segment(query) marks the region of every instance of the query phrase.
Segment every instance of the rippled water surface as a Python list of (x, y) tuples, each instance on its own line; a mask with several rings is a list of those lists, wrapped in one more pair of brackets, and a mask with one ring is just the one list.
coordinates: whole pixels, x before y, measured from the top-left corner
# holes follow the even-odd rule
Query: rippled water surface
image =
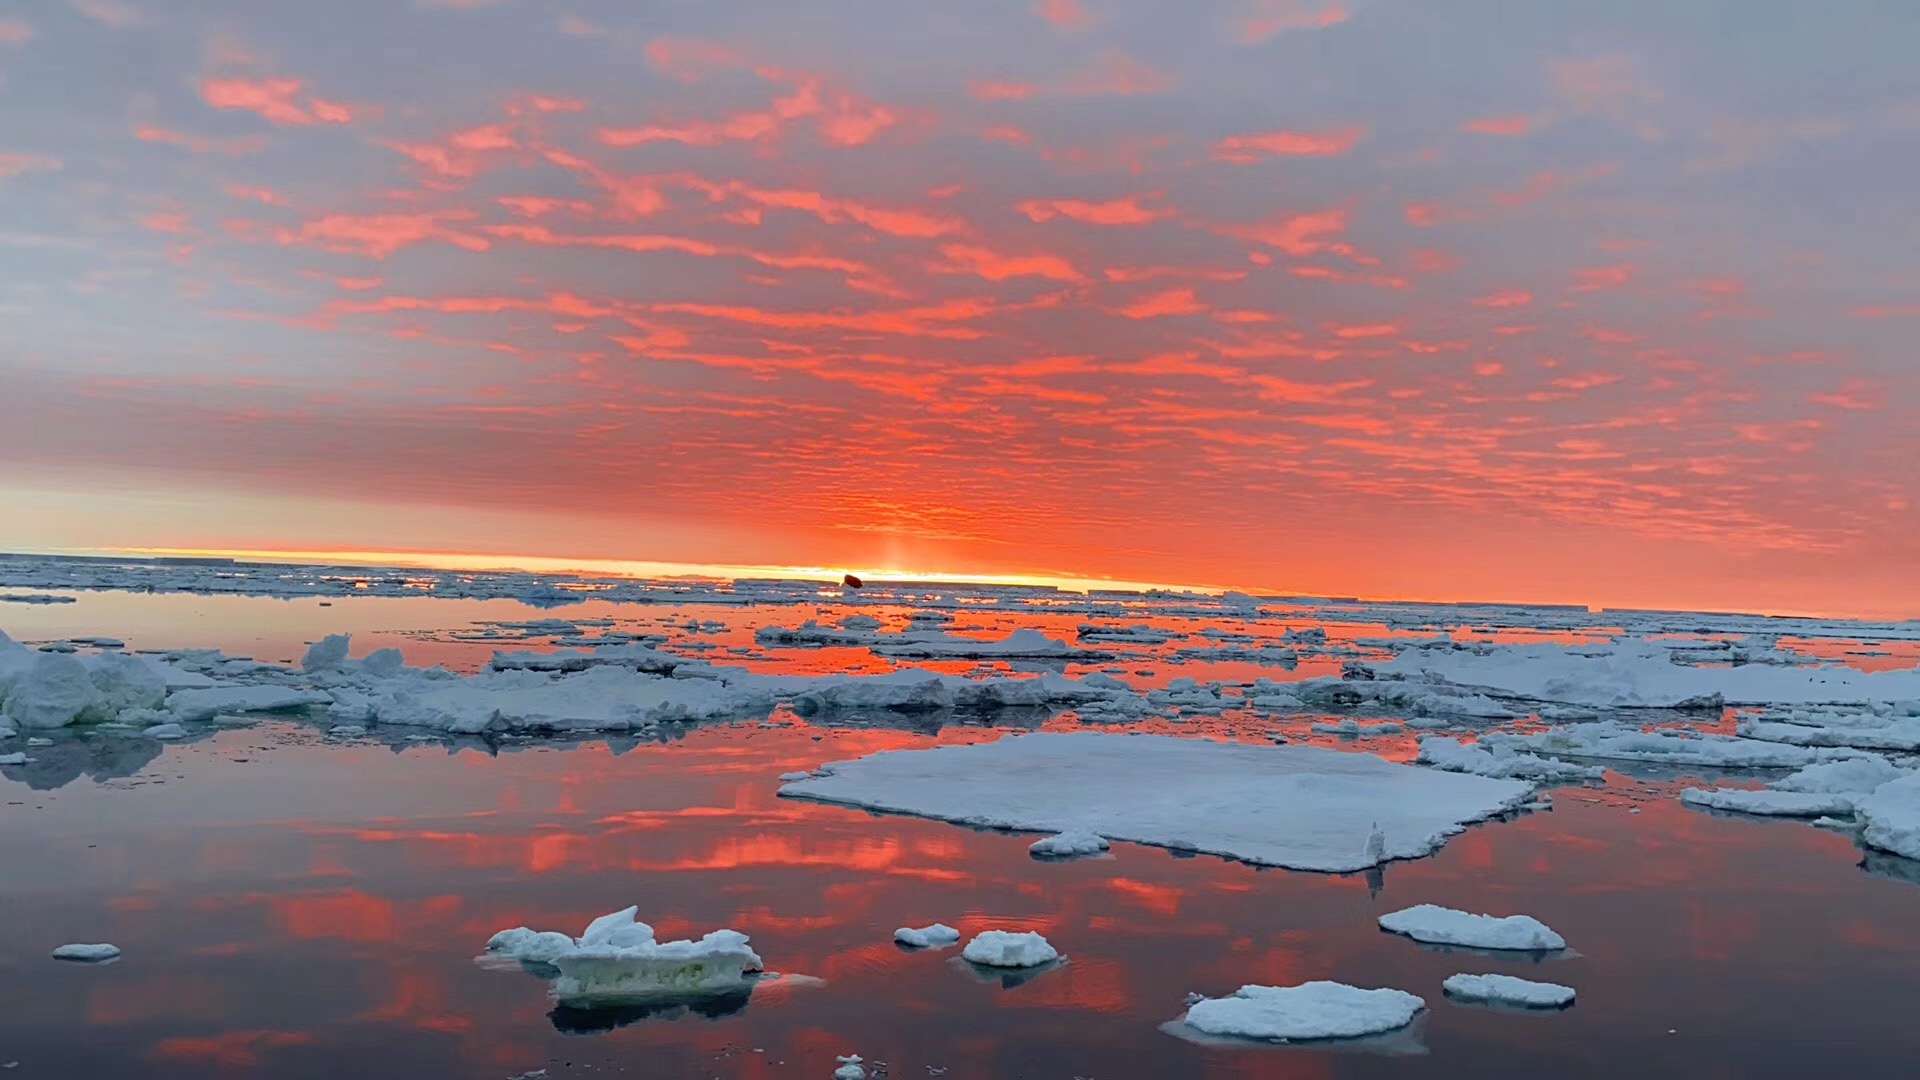
[[(1071, 716), (924, 717), (814, 724), (785, 713), (674, 732), (660, 740), (327, 739), (316, 724), (278, 720), (178, 744), (66, 733), (0, 782), (0, 1063), (19, 1062), (11, 1076), (91, 1080), (128, 1077), (505, 1078), (544, 1068), (549, 1077), (827, 1077), (836, 1054), (859, 1052), (897, 1077), (1759, 1076), (1905, 1076), (1920, 1049), (1920, 892), (1912, 864), (1864, 854), (1846, 833), (1691, 811), (1674, 798), (1686, 777), (1611, 774), (1606, 785), (1557, 790), (1553, 810), (1470, 828), (1433, 857), (1351, 877), (1276, 871), (1120, 843), (1104, 859), (1038, 863), (1024, 837), (777, 798), (777, 775), (879, 750), (1082, 726)], [(282, 661), (324, 632), (354, 631), (357, 649), (400, 644), (412, 662), (476, 668), (498, 644), (455, 640), (477, 622), (547, 616), (509, 600), (292, 600), (94, 593), (66, 606), (0, 609), (0, 627), (22, 641), (111, 633), (138, 647), (212, 646)], [(474, 963), (489, 934), (516, 924), (570, 931), (629, 903), (666, 938), (733, 926), (782, 974), (745, 995), (653, 1011), (556, 1011), (537, 977)], [(1414, 991), (1430, 1006), (1411, 1038), (1374, 1048), (1197, 1045), (1161, 1031), (1187, 995), (1319, 978)], [(810, 650), (741, 657), (755, 625), (795, 623), (812, 609), (621, 608), (569, 607), (565, 618), (611, 617), (640, 631), (718, 619), (722, 630), (672, 631), (670, 647), (770, 670), (873, 670), (865, 650)], [(1543, 960), (1434, 950), (1376, 930), (1376, 916), (1418, 902), (1537, 916), (1567, 937), (1573, 955)], [(890, 943), (893, 927), (929, 923), (1042, 930), (1070, 960), (1025, 982), (983, 978), (947, 952), (908, 953)], [(1563, 1013), (1523, 1013), (1451, 1004), (1438, 984), (1457, 971), (1512, 973), (1577, 986), (1579, 1003)], [(1311, 719), (1227, 715), (1132, 726), (1179, 734), (1343, 743), (1307, 732)], [(1174, 664), (1129, 659), (1143, 686), (1181, 675), (1220, 679), (1338, 673), (1338, 661), (1304, 661), (1296, 673), (1240, 664)], [(66, 941), (114, 941), (125, 957), (104, 967), (56, 963), (46, 953)], [(1024, 614), (961, 619), (955, 628), (1072, 627)], [(1367, 739), (1366, 750), (1405, 760), (1411, 738)]]

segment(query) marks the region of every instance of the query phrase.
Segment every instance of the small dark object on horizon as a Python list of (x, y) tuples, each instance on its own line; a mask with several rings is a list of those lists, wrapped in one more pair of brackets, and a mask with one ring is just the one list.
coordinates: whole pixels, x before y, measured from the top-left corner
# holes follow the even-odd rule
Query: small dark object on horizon
[(858, 577), (852, 574), (845, 574), (843, 577), (843, 586), (856, 589), (861, 588), (863, 584), (862, 580)]

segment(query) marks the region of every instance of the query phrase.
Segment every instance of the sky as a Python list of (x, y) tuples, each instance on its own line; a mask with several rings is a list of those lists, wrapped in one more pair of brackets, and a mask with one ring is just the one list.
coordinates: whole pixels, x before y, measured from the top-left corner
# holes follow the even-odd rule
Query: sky
[(1303, 593), (1920, 616), (1920, 357), (1920, 16), (1908, 0), (1616, 0), (1582, 5), (1472, 0), (1027, 0), (950, 3), (549, 0), (24, 0), (0, 11), (0, 548), (415, 552), (1085, 577)]

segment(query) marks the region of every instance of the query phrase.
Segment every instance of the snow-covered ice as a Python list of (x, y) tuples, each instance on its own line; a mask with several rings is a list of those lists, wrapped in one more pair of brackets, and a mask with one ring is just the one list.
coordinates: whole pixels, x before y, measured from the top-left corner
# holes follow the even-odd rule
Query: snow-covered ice
[(1713, 809), (1768, 816), (1817, 817), (1850, 814), (1853, 808), (1853, 798), (1844, 795), (1730, 788), (1706, 789), (1689, 787), (1681, 792), (1681, 801), (1688, 804)]
[(989, 930), (982, 932), (969, 941), (962, 953), (964, 960), (983, 966), (1001, 968), (1028, 968), (1050, 963), (1059, 958), (1059, 953), (1043, 936), (1035, 932), (1016, 932)]
[(1460, 999), (1535, 1008), (1559, 1008), (1570, 1004), (1575, 1000), (1576, 992), (1573, 988), (1557, 984), (1533, 981), (1500, 974), (1462, 974), (1452, 975), (1443, 982), (1443, 989), (1447, 995)]
[(915, 928), (901, 927), (894, 932), (894, 941), (913, 948), (930, 949), (944, 948), (958, 943), (961, 935), (957, 929), (940, 923), (935, 923), (925, 927)]
[(1857, 801), (1855, 809), (1863, 828), (1861, 839), (1868, 846), (1920, 861), (1920, 772), (1881, 785)]
[(578, 1005), (660, 997), (698, 996), (748, 987), (762, 967), (761, 959), (748, 945), (748, 936), (730, 929), (716, 930), (697, 940), (657, 942), (651, 927), (635, 918), (637, 908), (631, 907), (593, 920), (577, 940), (556, 932), (538, 932), (522, 927), (500, 932), (490, 939), (486, 949), (492, 955), (556, 968), (550, 992), (561, 1003)]
[(832, 1075), (833, 1080), (867, 1080), (868, 1074), (864, 1066), (864, 1060), (859, 1054), (836, 1056), (837, 1067)]
[(1602, 767), (1577, 765), (1520, 751), (1507, 744), (1466, 744), (1453, 738), (1430, 736), (1419, 739), (1418, 763), (1442, 770), (1485, 776), (1548, 782), (1577, 781), (1603, 778), (1606, 772)]
[(166, 708), (178, 720), (187, 722), (208, 720), (221, 713), (277, 712), (331, 703), (333, 699), (325, 693), (282, 686), (266, 685), (231, 685), (204, 689), (178, 691), (166, 698)]
[(78, 943), (62, 945), (54, 949), (51, 955), (56, 959), (93, 963), (114, 959), (121, 955), (121, 951), (116, 945), (105, 943), (97, 943), (91, 944)]
[(1409, 1025), (1426, 1005), (1421, 997), (1395, 989), (1364, 989), (1333, 981), (1315, 981), (1288, 987), (1246, 985), (1228, 997), (1199, 1000), (1188, 1006), (1183, 1023), (1209, 1035), (1284, 1041), (1356, 1038), (1391, 1031)]
[(1800, 747), (1721, 735), (1674, 730), (1642, 731), (1620, 723), (1584, 723), (1526, 735), (1497, 732), (1483, 736), (1478, 745), (1494, 753), (1508, 750), (1534, 754), (1604, 760), (1634, 761), (1671, 765), (1729, 768), (1793, 768), (1860, 755), (1859, 750)]
[(1378, 921), (1382, 929), (1428, 943), (1494, 950), (1533, 951), (1551, 951), (1565, 948), (1565, 939), (1537, 920), (1524, 914), (1501, 917), (1471, 913), (1430, 904), (1422, 904), (1381, 916)]
[(828, 766), (829, 773), (784, 785), (781, 795), (918, 815), (970, 825), (1055, 833), (1079, 829), (1116, 840), (1222, 855), (1264, 865), (1338, 872), (1362, 870), (1381, 861), (1366, 854), (1367, 839), (1375, 824), (1385, 833), (1385, 858), (1413, 858), (1430, 854), (1466, 825), (1522, 804), (1532, 793), (1528, 783), (1449, 773), (1389, 763), (1375, 756), (1310, 747), (1228, 744), (1161, 736), (1079, 732), (1031, 734), (987, 743), (885, 752)]
[(1030, 853), (1036, 856), (1061, 858), (1091, 855), (1108, 850), (1109, 842), (1099, 835), (1083, 830), (1069, 830), (1034, 842), (1029, 848)]

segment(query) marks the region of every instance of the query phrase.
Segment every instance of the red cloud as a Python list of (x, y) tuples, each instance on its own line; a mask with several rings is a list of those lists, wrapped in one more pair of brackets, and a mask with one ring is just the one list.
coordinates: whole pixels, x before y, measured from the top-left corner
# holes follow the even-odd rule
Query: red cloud
[(1258, 45), (1281, 33), (1295, 30), (1324, 28), (1344, 22), (1351, 16), (1344, 3), (1335, 0), (1240, 0), (1239, 9), (1231, 19), (1232, 35), (1239, 44)]
[(1630, 282), (1638, 271), (1634, 264), (1616, 264), (1579, 269), (1575, 273), (1574, 282), (1570, 289), (1576, 292), (1588, 292), (1620, 287)]
[(1034, 9), (1038, 16), (1057, 29), (1075, 31), (1087, 29), (1096, 21), (1092, 14), (1080, 5), (1077, 0), (1039, 0)]
[(199, 87), (204, 101), (214, 108), (253, 111), (275, 125), (306, 126), (318, 124), (346, 124), (366, 112), (342, 103), (325, 100), (306, 94), (302, 80), (289, 78), (254, 79), (234, 77), (230, 78), (206, 78)]
[(1019, 100), (1045, 95), (1073, 97), (1149, 95), (1168, 91), (1177, 85), (1177, 78), (1172, 74), (1152, 67), (1118, 50), (1108, 50), (1101, 53), (1093, 63), (1054, 82), (1045, 83), (999, 80), (980, 80), (969, 83), (969, 93), (982, 101)]
[(22, 21), (15, 19), (0, 19), (0, 45), (17, 46), (25, 43), (34, 37), (34, 31), (29, 25)]
[(267, 146), (265, 138), (257, 136), (234, 138), (215, 138), (189, 135), (154, 126), (142, 126), (135, 129), (135, 137), (140, 140), (181, 147), (199, 154), (241, 155), (259, 152)]
[(1057, 216), (1089, 224), (1116, 226), (1142, 224), (1170, 216), (1175, 212), (1169, 209), (1156, 209), (1139, 206), (1139, 195), (1102, 202), (1091, 202), (1069, 199), (1025, 200), (1015, 207), (1035, 222), (1049, 221)]
[(649, 42), (644, 51), (648, 62), (663, 73), (685, 82), (696, 82), (717, 71), (744, 68), (751, 66), (744, 54), (730, 46), (703, 40), (663, 37)]
[(63, 164), (60, 159), (44, 155), (27, 153), (0, 153), (0, 180), (20, 175), (30, 171), (49, 171), (61, 169)]
[(491, 246), (486, 239), (457, 231), (446, 225), (446, 216), (427, 213), (408, 214), (395, 213), (364, 215), (332, 214), (306, 222), (297, 229), (280, 229), (274, 235), (282, 246), (312, 246), (324, 250), (382, 259), (403, 248), (430, 241), (446, 242), (470, 251), (485, 251)]
[(1311, 132), (1279, 131), (1231, 136), (1216, 143), (1213, 148), (1214, 160), (1238, 163), (1255, 163), (1268, 156), (1300, 156), (1315, 157), (1338, 156), (1349, 153), (1368, 133), (1365, 127), (1356, 125)]
[(1505, 290), (1476, 298), (1471, 301), (1476, 306), (1499, 309), (1525, 306), (1531, 304), (1534, 298), (1531, 293), (1520, 290)]
[(1532, 122), (1529, 117), (1522, 115), (1507, 115), (1481, 118), (1470, 120), (1462, 125), (1462, 130), (1470, 133), (1509, 137), (1523, 136), (1531, 132)]
[(1353, 248), (1331, 238), (1344, 233), (1347, 225), (1347, 212), (1342, 209), (1331, 209), (1320, 212), (1282, 217), (1265, 223), (1243, 226), (1227, 226), (1217, 230), (1226, 235), (1268, 245), (1293, 256), (1306, 256), (1325, 251), (1352, 257), (1355, 253)]

